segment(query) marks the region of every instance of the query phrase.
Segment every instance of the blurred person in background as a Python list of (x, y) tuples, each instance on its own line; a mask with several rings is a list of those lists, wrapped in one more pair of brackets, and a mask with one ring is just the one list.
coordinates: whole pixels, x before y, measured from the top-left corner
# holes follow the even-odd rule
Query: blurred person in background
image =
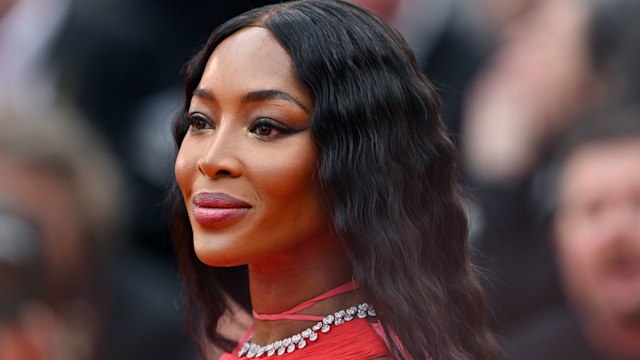
[(474, 245), (479, 251), (479, 259), (492, 279), (485, 283), (494, 314), (494, 328), (503, 336), (506, 346), (516, 348), (520, 342), (547, 321), (550, 327), (558, 314), (565, 314), (566, 308), (548, 240), (551, 220), (550, 203), (553, 199), (541, 184), (548, 175), (547, 166), (552, 150), (562, 133), (573, 126), (585, 111), (600, 104), (617, 104), (634, 97), (632, 88), (624, 78), (637, 78), (637, 66), (630, 60), (637, 57), (640, 42), (635, 21), (640, 15), (639, 2), (632, 0), (538, 0), (506, 33), (504, 42), (478, 78), (467, 102), (462, 142), (465, 170), (478, 208), (473, 210), (476, 215)]
[(194, 355), (193, 350), (180, 326), (179, 311), (173, 301), (179, 293), (177, 286), (170, 281), (172, 275), (143, 256), (126, 250), (127, 233), (122, 221), (126, 213), (123, 203), (126, 193), (118, 167), (102, 142), (86, 125), (68, 112), (57, 110), (38, 111), (12, 110), (4, 106), (0, 111), (0, 194), (0, 275), (3, 296), (0, 323), (0, 359), (138, 359), (143, 358), (166, 359), (186, 359)]
[[(636, 105), (632, 107), (615, 108), (601, 111), (575, 129), (563, 144), (559, 161), (559, 179), (557, 183), (557, 202), (553, 242), (566, 294), (578, 318), (580, 328), (590, 346), (604, 359), (629, 360), (640, 360), (640, 108)], [(567, 336), (560, 335), (552, 342), (546, 342), (545, 347), (568, 347)], [(572, 359), (590, 359), (584, 353), (586, 347), (574, 346)]]

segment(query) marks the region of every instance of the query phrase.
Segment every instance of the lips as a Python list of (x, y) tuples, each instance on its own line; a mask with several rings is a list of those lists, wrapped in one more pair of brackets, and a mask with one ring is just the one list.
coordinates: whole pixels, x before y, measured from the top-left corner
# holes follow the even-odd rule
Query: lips
[(192, 211), (195, 221), (204, 226), (219, 226), (242, 217), (251, 209), (251, 205), (246, 202), (224, 193), (198, 193), (193, 198), (194, 207)]

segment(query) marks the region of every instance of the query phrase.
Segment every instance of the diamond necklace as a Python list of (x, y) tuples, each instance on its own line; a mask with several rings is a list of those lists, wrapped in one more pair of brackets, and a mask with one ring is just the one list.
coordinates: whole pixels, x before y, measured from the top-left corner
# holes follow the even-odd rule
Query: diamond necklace
[(319, 336), (318, 332), (323, 333), (329, 332), (332, 326), (338, 326), (350, 321), (356, 317), (362, 319), (369, 317), (376, 317), (375, 309), (367, 303), (363, 303), (328, 315), (311, 327), (290, 337), (270, 343), (264, 346), (251, 343), (251, 337), (246, 341), (238, 352), (238, 357), (259, 358), (265, 355), (269, 357), (276, 355), (280, 356), (286, 353), (291, 353), (298, 349), (304, 349), (308, 344), (308, 342), (315, 342)]

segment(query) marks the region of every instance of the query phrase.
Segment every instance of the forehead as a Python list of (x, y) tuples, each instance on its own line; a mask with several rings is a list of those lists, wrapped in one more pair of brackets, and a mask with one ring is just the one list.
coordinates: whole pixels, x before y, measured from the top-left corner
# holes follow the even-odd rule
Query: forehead
[(619, 189), (624, 186), (640, 189), (640, 138), (629, 138), (585, 145), (575, 151), (569, 158), (562, 173), (561, 184), (561, 192), (565, 197), (578, 196), (583, 196), (596, 191), (604, 191), (615, 188)]
[(207, 63), (201, 82), (205, 87), (212, 86), (225, 87), (235, 83), (239, 83), (248, 88), (261, 88), (267, 87), (301, 90), (301, 86), (292, 66), (291, 58), (269, 30), (259, 27), (249, 27), (240, 30), (222, 41), (214, 50)]

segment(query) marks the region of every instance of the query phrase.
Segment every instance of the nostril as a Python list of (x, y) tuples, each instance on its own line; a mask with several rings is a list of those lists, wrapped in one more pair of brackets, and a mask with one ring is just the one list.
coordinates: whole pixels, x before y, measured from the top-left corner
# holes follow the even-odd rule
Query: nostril
[(222, 170), (218, 170), (217, 173), (218, 176), (230, 176), (231, 174), (231, 172), (227, 170), (221, 169)]

